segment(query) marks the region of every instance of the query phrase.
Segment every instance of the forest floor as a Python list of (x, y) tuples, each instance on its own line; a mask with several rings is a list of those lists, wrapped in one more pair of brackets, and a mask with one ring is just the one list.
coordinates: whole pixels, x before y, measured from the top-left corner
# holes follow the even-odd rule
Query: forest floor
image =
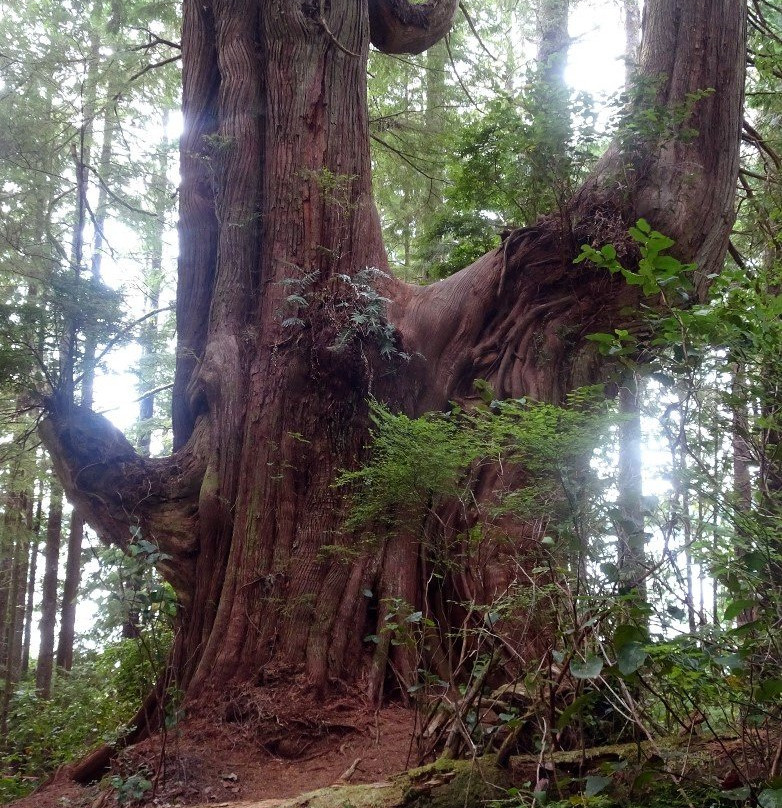
[(287, 745), (258, 721), (237, 721), (235, 717), (215, 721), (214, 711), (210, 710), (189, 717), (180, 731), (171, 730), (164, 743), (159, 735), (127, 750), (120, 755), (102, 785), (80, 786), (71, 780), (66, 766), (51, 781), (29, 796), (14, 803), (14, 808), (107, 808), (116, 804), (116, 790), (106, 786), (113, 775), (122, 778), (128, 797), (132, 795), (133, 775), (154, 780), (148, 773), (162, 769), (148, 804), (161, 808), (202, 804), (220, 804), (267, 799), (271, 800), (294, 796), (333, 784), (378, 782), (418, 764), (411, 742), (415, 718), (414, 711), (400, 707), (389, 707), (376, 711), (336, 706), (326, 721), (322, 712), (317, 717), (319, 732), (311, 732), (313, 721), (308, 721), (307, 741), (295, 728), (286, 734)]
[[(509, 769), (500, 771), (491, 757), (459, 762), (441, 760), (419, 771), (408, 771), (420, 764), (414, 743), (416, 711), (393, 705), (378, 711), (365, 708), (348, 693), (325, 704), (310, 693), (277, 691), (272, 687), (218, 694), (188, 709), (188, 716), (164, 736), (159, 733), (119, 754), (100, 783), (84, 786), (74, 783), (66, 766), (40, 790), (12, 804), (17, 808), (108, 808), (137, 805), (171, 808), (186, 806), (237, 808), (340, 808), (350, 805), (389, 808), (418, 801), (417, 795), (425, 795), (420, 804), (447, 805), (484, 804), (507, 797), (510, 785), (536, 782), (540, 760), (539, 753), (513, 755)], [(620, 805), (702, 805), (750, 780), (762, 781), (757, 751), (745, 759), (748, 749), (739, 738), (708, 739), (696, 731), (687, 736), (551, 753), (553, 778), (579, 786), (585, 776), (613, 772), (614, 795), (634, 796), (631, 801), (617, 800)], [(782, 740), (775, 734), (767, 739), (766, 750), (782, 749)], [(635, 784), (639, 775), (649, 780), (638, 795)], [(332, 786), (345, 786), (312, 796), (311, 792)], [(281, 804), (282, 799), (302, 796), (306, 798)], [(665, 800), (650, 801), (652, 792)], [(748, 778), (737, 777), (741, 768)]]

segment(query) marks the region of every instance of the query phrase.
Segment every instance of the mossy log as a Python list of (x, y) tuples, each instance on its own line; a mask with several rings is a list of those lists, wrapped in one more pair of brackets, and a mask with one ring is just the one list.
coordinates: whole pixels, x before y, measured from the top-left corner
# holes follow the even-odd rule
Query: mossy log
[(490, 756), (471, 761), (444, 760), (397, 775), (384, 782), (365, 784), (330, 786), (295, 797), (283, 799), (265, 799), (216, 804), (210, 803), (208, 808), (301, 808), (462, 808), (466, 805), (478, 805), (502, 798), (511, 784), (511, 772), (500, 769)]

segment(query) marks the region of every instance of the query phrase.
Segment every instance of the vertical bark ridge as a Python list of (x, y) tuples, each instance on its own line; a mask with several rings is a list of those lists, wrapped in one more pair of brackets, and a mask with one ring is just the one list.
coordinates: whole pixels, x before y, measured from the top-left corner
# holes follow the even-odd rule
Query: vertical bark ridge
[(192, 434), (199, 404), (191, 398), (188, 387), (205, 347), (211, 296), (214, 279), (218, 228), (214, 200), (214, 177), (209, 139), (216, 134), (218, 124), (217, 97), (219, 82), (213, 15), (211, 0), (185, 0), (183, 11), (182, 52), (183, 57), (182, 102), (184, 125), (180, 148), (181, 163), (179, 238), (180, 251), (176, 311), (178, 339), (172, 414), (175, 450), (184, 446)]

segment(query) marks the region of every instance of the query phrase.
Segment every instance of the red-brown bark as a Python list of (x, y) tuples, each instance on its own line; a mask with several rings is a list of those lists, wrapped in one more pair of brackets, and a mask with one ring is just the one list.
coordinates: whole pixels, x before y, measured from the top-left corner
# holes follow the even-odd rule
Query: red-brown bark
[(459, 0), (428, 0), (422, 3), (415, 3), (408, 0), (369, 0), (370, 39), (373, 45), (379, 50), (385, 53), (406, 53), (415, 54), (423, 52), (442, 39), (450, 30), (455, 13), (459, 6)]
[[(642, 215), (676, 240), (681, 259), (698, 261), (700, 292), (721, 261), (730, 231), (741, 118), (744, 56), (744, 4), (737, 0), (660, 0), (650, 3), (640, 70), (661, 77), (657, 104), (674, 111), (694, 92), (715, 88), (694, 106), (694, 139), (648, 139), (612, 148), (564, 212), (511, 235), (501, 247), (449, 279), (420, 289), (377, 274), (376, 288), (385, 295), (399, 350), (413, 359), (382, 358), (372, 337), (351, 329), (349, 315), (363, 304), (356, 274), (387, 267), (371, 193), (365, 81), (371, 7), (348, 0), (327, 4), (245, 0), (186, 1), (183, 44), (185, 134), (182, 143), (178, 362), (174, 405), (175, 455), (158, 461), (142, 458), (106, 420), (79, 408), (52, 407), (40, 430), (70, 498), (105, 540), (125, 544), (136, 524), (170, 556), (163, 569), (182, 599), (181, 626), (174, 663), (181, 684), (193, 698), (212, 685), (304, 675), (320, 691), (339, 679), (362, 685), (373, 695), (381, 693), (390, 649), (361, 642), (366, 633), (381, 633), (388, 598), (403, 598), (414, 607), (427, 609), (427, 562), (418, 535), (376, 537), (370, 543), (344, 531), (345, 497), (332, 486), (336, 473), (359, 462), (366, 439), (366, 400), (370, 394), (414, 415), (472, 396), (475, 379), (488, 380), (498, 397), (525, 395), (557, 403), (573, 388), (599, 379), (601, 362), (585, 335), (621, 326), (639, 292), (601, 271), (571, 263), (581, 244), (614, 242), (628, 261), (634, 256), (624, 242), (626, 227)], [(490, 559), (463, 584), (475, 598), (488, 598), (512, 573)], [(411, 664), (399, 650), (395, 661), (404, 674)]]

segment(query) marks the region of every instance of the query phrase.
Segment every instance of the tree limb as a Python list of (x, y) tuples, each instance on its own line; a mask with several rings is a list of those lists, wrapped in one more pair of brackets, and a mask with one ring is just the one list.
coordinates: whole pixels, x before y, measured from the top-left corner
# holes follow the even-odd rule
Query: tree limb
[(183, 602), (187, 602), (192, 593), (192, 560), (197, 550), (197, 520), (194, 510), (205, 468), (197, 432), (186, 450), (163, 459), (151, 459), (139, 456), (124, 435), (104, 417), (85, 407), (64, 404), (54, 395), (46, 404), (47, 415), (38, 425), (39, 434), (51, 457), (56, 472), (69, 499), (88, 519), (102, 541), (127, 550), (138, 530), (149, 540), (156, 544), (166, 556), (158, 566), (172, 584)]

